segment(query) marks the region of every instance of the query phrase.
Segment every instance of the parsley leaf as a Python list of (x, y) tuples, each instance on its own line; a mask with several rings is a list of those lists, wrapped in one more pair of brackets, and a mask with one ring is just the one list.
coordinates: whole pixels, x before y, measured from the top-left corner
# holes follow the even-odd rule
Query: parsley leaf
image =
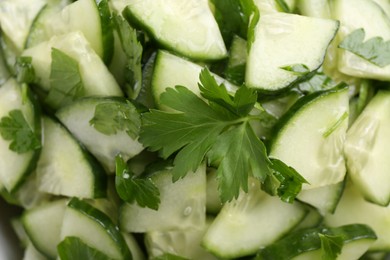
[(9, 116), (3, 117), (0, 122), (0, 134), (5, 140), (12, 141), (9, 146), (9, 149), (20, 154), (24, 153), (41, 148), (41, 143), (39, 139), (30, 127), (23, 114), (20, 110), (13, 110), (9, 112)]
[(309, 73), (310, 71), (310, 69), (304, 64), (294, 64), (292, 65), (285, 66), (280, 68), (287, 71), (288, 71), (298, 76), (303, 76)]
[(124, 20), (122, 16), (116, 15), (114, 17), (114, 22), (116, 30), (117, 30), (121, 45), (123, 50), (126, 55), (127, 60), (125, 70), (125, 91), (128, 97), (132, 99), (136, 99), (141, 89), (142, 85), (142, 71), (141, 62), (142, 58), (143, 48), (141, 44), (138, 40), (136, 30), (131, 27), (128, 22)]
[(272, 195), (277, 195), (284, 201), (288, 203), (292, 203), (301, 190), (303, 183), (308, 183), (295, 169), (287, 165), (278, 159), (274, 158), (270, 158), (272, 164), (269, 166), (272, 170), (272, 175), (267, 176), (267, 178), (262, 186), (263, 190)]
[(132, 139), (136, 139), (138, 136), (141, 123), (140, 115), (133, 104), (128, 101), (124, 102), (106, 102), (98, 104), (95, 108), (94, 116), (89, 122), (95, 129), (102, 133), (106, 135), (115, 135), (119, 131), (125, 131)]
[(254, 106), (257, 98), (256, 92), (243, 86), (237, 91), (234, 97), (230, 96), (223, 85), (218, 85), (206, 68), (200, 73), (200, 85), (201, 95), (209, 102), (205, 101), (183, 86), (177, 86), (173, 89), (169, 87), (161, 96), (161, 103), (177, 111), (169, 112), (154, 110), (143, 114), (143, 123), (140, 135), (140, 141), (152, 151), (160, 151), (164, 159), (177, 152), (174, 160), (173, 175), (175, 180), (185, 176), (190, 171), (194, 171), (207, 156), (210, 162), (217, 165), (220, 185), (220, 194), (223, 202), (229, 201), (238, 196), (240, 188), (247, 190), (248, 175), (252, 175), (263, 181), (269, 172), (268, 166), (269, 162), (264, 144), (255, 135), (249, 123), (252, 118), (248, 114)]
[(318, 233), (321, 242), (322, 258), (324, 260), (333, 260), (337, 258), (337, 257), (341, 252), (343, 245), (343, 239), (341, 236), (324, 234)]
[(346, 50), (351, 52), (364, 59), (380, 67), (384, 67), (390, 64), (390, 41), (384, 41), (382, 37), (375, 37), (371, 38), (364, 42), (365, 32), (363, 28), (359, 28), (361, 29), (357, 29), (345, 37), (338, 47)]
[(134, 176), (134, 175), (120, 155), (116, 155), (116, 174), (115, 181), (116, 189), (120, 198), (127, 202), (131, 203), (136, 201), (139, 206), (143, 207), (147, 207), (155, 210), (159, 210), (158, 209), (160, 202), (159, 194), (160, 195), (158, 188), (155, 185), (150, 178), (142, 178)]
[(85, 243), (78, 237), (68, 236), (57, 246), (59, 258), (63, 260), (83, 259), (106, 260), (111, 259), (104, 253), (95, 248), (91, 247)]
[(54, 108), (58, 108), (69, 103), (73, 101), (84, 94), (84, 89), (77, 61), (63, 52), (55, 48), (52, 48), (51, 57), (52, 59), (50, 77), (50, 89), (45, 101)]

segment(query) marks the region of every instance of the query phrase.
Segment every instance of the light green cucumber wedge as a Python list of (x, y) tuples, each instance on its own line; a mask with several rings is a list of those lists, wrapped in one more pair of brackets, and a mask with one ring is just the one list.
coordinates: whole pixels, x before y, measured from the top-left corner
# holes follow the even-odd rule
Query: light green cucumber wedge
[(313, 93), (298, 100), (282, 118), (276, 127), (277, 132), (271, 143), (269, 151), (270, 156), (280, 159), (298, 171), (309, 183), (302, 186), (303, 190), (321, 187), (342, 182), (346, 173), (346, 169), (343, 154), (343, 147), (348, 125), (348, 108), (349, 110), (348, 88), (344, 87), (337, 87), (332, 89)]
[(128, 4), (123, 13), (126, 19), (150, 33), (160, 44), (168, 49), (190, 58), (204, 60), (217, 60), (227, 57), (227, 51), (217, 24), (206, 0), (189, 0), (185, 1), (177, 0), (166, 1), (162, 0), (132, 0), (127, 2)]
[(39, 190), (47, 193), (66, 196), (70, 197), (75, 196), (82, 198), (89, 198), (104, 197), (106, 193), (107, 180), (105, 171), (91, 155), (87, 153), (67, 130), (59, 123), (45, 116), (43, 123), (44, 138), (42, 150), (36, 170), (37, 174)]

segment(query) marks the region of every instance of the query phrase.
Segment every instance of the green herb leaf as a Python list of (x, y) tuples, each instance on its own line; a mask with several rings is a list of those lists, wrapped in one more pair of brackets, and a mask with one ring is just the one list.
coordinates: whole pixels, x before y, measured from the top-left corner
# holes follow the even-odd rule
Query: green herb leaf
[(384, 67), (390, 64), (390, 41), (385, 41), (380, 37), (375, 37), (371, 38), (364, 42), (365, 32), (363, 28), (359, 28), (361, 29), (357, 29), (345, 37), (338, 47), (346, 50), (353, 53), (362, 58), (380, 67)]
[(343, 238), (340, 236), (324, 234), (319, 233), (319, 236), (321, 241), (322, 259), (325, 260), (335, 260), (337, 257), (341, 252), (343, 245)]
[(41, 143), (39, 139), (35, 134), (29, 125), (24, 116), (21, 110), (13, 110), (9, 112), (9, 116), (3, 117), (0, 122), (0, 134), (5, 140), (12, 141), (9, 146), (9, 149), (20, 154), (24, 153), (41, 148)]
[(143, 114), (143, 123), (140, 138), (141, 142), (153, 151), (160, 151), (162, 156), (166, 158), (177, 152), (174, 160), (173, 175), (175, 180), (185, 176), (190, 171), (195, 171), (207, 155), (210, 162), (217, 164), (220, 187), (220, 194), (223, 201), (229, 201), (238, 196), (240, 188), (247, 190), (247, 181), (249, 174), (263, 180), (269, 174), (268, 163), (269, 163), (264, 144), (257, 138), (248, 122), (252, 118), (248, 114), (257, 99), (256, 92), (243, 86), (237, 91), (234, 97), (230, 96), (223, 85), (218, 85), (207, 70), (202, 70), (200, 77), (200, 88), (202, 96), (207, 99), (208, 103), (183, 86), (176, 86), (175, 89), (169, 88), (160, 96), (161, 103), (177, 111), (167, 112), (156, 110)]
[(79, 238), (70, 236), (71, 237), (67, 237), (57, 246), (59, 258), (62, 260), (86, 259), (103, 260), (107, 260), (111, 259), (105, 254), (97, 249), (91, 247), (85, 243)]
[(52, 48), (51, 57), (52, 59), (50, 77), (50, 89), (45, 101), (54, 108), (58, 108), (72, 102), (77, 98), (82, 96), (84, 93), (84, 89), (77, 61), (63, 52), (55, 48)]
[(248, 178), (250, 175), (256, 177), (264, 182), (265, 176), (269, 174), (269, 163), (264, 144), (260, 140), (256, 135), (248, 122), (246, 122), (230, 128), (219, 135), (208, 155), (210, 162), (218, 162), (217, 177), (218, 175), (220, 196), (223, 202), (232, 200), (232, 198), (237, 198), (241, 187), (246, 193), (248, 190)]
[(15, 66), (15, 70), (16, 78), (19, 83), (28, 83), (26, 84), (33, 83), (35, 80), (35, 71), (33, 66), (32, 65), (32, 57), (28, 56), (22, 56), (17, 58)]
[(136, 201), (139, 206), (143, 207), (147, 207), (158, 211), (160, 200), (159, 196), (160, 194), (158, 189), (155, 185), (150, 178), (146, 178), (136, 177), (131, 171), (125, 162), (120, 155), (116, 155), (116, 174), (115, 181), (116, 189), (120, 198), (127, 202), (132, 203)]
[(168, 253), (166, 253), (162, 254), (162, 255), (151, 258), (153, 260), (186, 260), (189, 258), (186, 258), (176, 255)]
[(95, 107), (95, 111), (94, 116), (89, 122), (95, 129), (102, 133), (106, 135), (115, 135), (119, 131), (125, 131), (132, 139), (136, 139), (138, 136), (141, 123), (140, 115), (135, 106), (131, 102), (127, 101), (125, 102), (107, 102), (99, 104)]
[(271, 162), (270, 168), (272, 169), (272, 175), (268, 176), (262, 187), (265, 191), (272, 195), (278, 195), (282, 201), (289, 203), (293, 203), (296, 197), (301, 190), (303, 184), (308, 182), (293, 168), (287, 165), (283, 162), (278, 159), (274, 158), (270, 158)]
[(338, 84), (335, 82), (329, 77), (322, 72), (316, 72), (313, 76), (303, 82), (299, 83), (298, 87), (299, 91), (303, 92), (303, 93), (307, 94), (328, 89), (335, 87)]
[(141, 44), (138, 40), (136, 30), (131, 27), (128, 22), (124, 20), (124, 18), (118, 15), (114, 15), (114, 21), (115, 27), (118, 33), (118, 34), (122, 48), (126, 55), (127, 60), (125, 70), (125, 91), (128, 97), (132, 99), (136, 99), (141, 89), (142, 85), (142, 71), (141, 62), (142, 58), (143, 48)]

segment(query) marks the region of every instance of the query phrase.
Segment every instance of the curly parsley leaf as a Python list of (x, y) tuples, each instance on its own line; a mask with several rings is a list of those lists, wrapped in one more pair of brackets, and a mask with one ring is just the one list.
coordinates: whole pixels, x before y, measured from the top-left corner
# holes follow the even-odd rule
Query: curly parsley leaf
[(116, 189), (120, 198), (127, 202), (132, 203), (136, 201), (139, 206), (143, 207), (147, 207), (155, 210), (159, 210), (158, 209), (160, 202), (159, 194), (160, 195), (158, 188), (155, 185), (150, 178), (146, 178), (136, 177), (131, 171), (122, 157), (119, 154), (116, 158), (116, 174), (115, 181)]
[(242, 86), (233, 97), (229, 95), (223, 85), (218, 85), (206, 69), (201, 72), (200, 79), (200, 86), (201, 94), (207, 101), (202, 99), (183, 86), (177, 86), (173, 89), (169, 87), (161, 96), (161, 103), (177, 111), (167, 112), (156, 110), (143, 114), (143, 123), (140, 138), (141, 142), (153, 151), (160, 151), (162, 156), (166, 158), (177, 152), (174, 161), (173, 174), (175, 180), (185, 176), (190, 171), (195, 171), (203, 160), (207, 157), (210, 162), (217, 165), (219, 178), (221, 199), (225, 202), (237, 197), (240, 189), (247, 190), (248, 176), (254, 176), (263, 181), (269, 172), (268, 164), (269, 162), (264, 144), (257, 138), (248, 122), (252, 119), (249, 113), (254, 106), (257, 96), (255, 91)]
[(124, 89), (128, 97), (132, 99), (136, 99), (141, 89), (142, 83), (142, 71), (141, 62), (142, 58), (143, 48), (141, 44), (138, 39), (136, 30), (131, 27), (128, 22), (124, 20), (124, 18), (118, 15), (115, 15), (113, 20), (120, 40), (121, 45), (123, 50), (126, 55), (125, 78), (125, 85)]
[(41, 148), (41, 143), (39, 139), (30, 127), (23, 114), (20, 110), (11, 110), (8, 116), (1, 118), (0, 125), (0, 133), (2, 137), (6, 140), (11, 141), (9, 149), (20, 154), (24, 153)]
[(140, 116), (136, 108), (133, 104), (128, 101), (125, 102), (106, 102), (98, 104), (95, 108), (94, 116), (89, 122), (95, 129), (102, 133), (106, 135), (115, 135), (119, 131), (124, 131), (133, 139), (138, 138), (141, 121)]
[(332, 260), (337, 259), (337, 257), (341, 252), (343, 245), (343, 240), (342, 236), (324, 234), (318, 233), (321, 243), (322, 259), (325, 260)]
[(82, 96), (84, 93), (84, 88), (82, 80), (77, 61), (63, 52), (55, 48), (52, 48), (51, 57), (52, 59), (50, 77), (50, 89), (45, 101), (48, 104), (54, 108), (58, 108), (72, 102), (77, 98)]
[(353, 53), (362, 58), (380, 67), (384, 67), (390, 64), (390, 41), (386, 41), (381, 37), (375, 37), (371, 38), (364, 42), (365, 32), (363, 28), (359, 28), (361, 29), (357, 29), (345, 37), (338, 47), (346, 50)]
[(108, 260), (112, 259), (104, 253), (90, 246), (83, 242), (80, 238), (76, 237), (69, 236), (59, 243), (57, 247), (58, 251), (59, 258), (63, 260), (82, 259)]
[(271, 175), (268, 175), (262, 187), (263, 190), (272, 195), (278, 195), (282, 201), (289, 203), (293, 203), (296, 197), (301, 190), (303, 183), (308, 183), (295, 169), (287, 165), (283, 162), (278, 159), (274, 158), (270, 158), (271, 163), (270, 166), (272, 173)]

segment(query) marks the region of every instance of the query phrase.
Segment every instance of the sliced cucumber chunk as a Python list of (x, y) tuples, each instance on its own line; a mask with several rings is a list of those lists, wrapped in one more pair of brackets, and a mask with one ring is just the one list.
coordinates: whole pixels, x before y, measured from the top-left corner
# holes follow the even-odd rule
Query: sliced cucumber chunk
[(356, 224), (331, 228), (323, 227), (299, 230), (292, 233), (271, 245), (261, 250), (257, 255), (255, 260), (288, 259), (300, 260), (307, 259), (324, 259), (322, 249), (320, 235), (337, 236), (341, 238), (342, 242), (342, 247), (341, 252), (337, 257), (338, 260), (342, 260), (359, 259), (366, 251), (371, 244), (376, 241), (376, 236), (373, 230), (368, 226), (361, 224)]
[[(27, 86), (18, 84), (14, 78), (10, 78), (4, 85), (0, 87), (0, 116), (2, 132), (0, 136), (0, 181), (6, 190), (11, 193), (17, 189), (19, 185), (23, 182), (25, 178), (34, 168), (40, 151), (39, 147), (21, 151), (18, 147), (12, 148), (18, 138), (16, 131), (12, 138), (5, 138), (6, 134), (13, 125), (9, 125), (11, 120), (18, 120), (14, 122), (20, 124), (20, 119), (16, 119), (16, 112), (20, 115), (28, 126), (33, 136), (27, 136), (26, 129), (19, 133), (26, 143), (34, 137), (39, 143), (41, 138), (41, 128), (40, 113), (38, 107)], [(28, 143), (20, 144), (20, 140), (18, 145), (27, 146)]]
[(372, 202), (386, 207), (390, 201), (390, 167), (387, 154), (388, 144), (387, 140), (390, 129), (390, 119), (387, 117), (390, 110), (390, 91), (379, 91), (368, 104), (356, 120), (348, 131), (344, 148), (347, 164), (348, 171), (353, 182), (361, 191), (366, 199)]
[(42, 152), (38, 161), (37, 170), (37, 176), (39, 183), (39, 190), (45, 192), (56, 195), (73, 196), (84, 198), (93, 198), (106, 196), (106, 176), (105, 172), (102, 168), (79, 144), (74, 138), (63, 126), (49, 118), (45, 117), (43, 121), (44, 136)]
[(368, 248), (368, 251), (390, 251), (390, 207), (384, 207), (366, 201), (358, 190), (348, 178), (345, 190), (342, 196), (338, 206), (333, 214), (327, 214), (324, 219), (325, 226), (338, 226), (359, 223), (364, 224), (372, 228), (377, 236), (377, 240)]
[[(260, 15), (260, 19), (255, 28), (254, 40), (248, 54), (247, 67), (245, 79), (248, 86), (267, 92), (280, 91), (284, 88), (291, 86), (305, 76), (319, 68), (323, 63), (327, 48), (337, 32), (339, 24), (337, 21), (327, 19), (307, 17), (293, 14), (279, 13)], [(301, 66), (302, 70), (296, 69)]]
[(342, 195), (344, 188), (345, 182), (343, 181), (338, 183), (332, 184), (310, 189), (303, 190), (298, 194), (297, 199), (316, 208), (323, 215), (334, 212)]
[(158, 171), (150, 176), (152, 180), (159, 189), (161, 202), (157, 211), (149, 208), (143, 208), (134, 203), (132, 204), (126, 203), (121, 207), (119, 220), (121, 228), (128, 232), (146, 232), (159, 230), (160, 231), (174, 229), (196, 228), (204, 225), (205, 221), (206, 187), (206, 172), (204, 164), (194, 173), (190, 172), (184, 178), (172, 183), (172, 175), (170, 170), (166, 170)]
[(34, 20), (37, 15), (44, 6), (46, 1), (44, 0), (31, 0), (27, 1), (21, 0), (5, 0), (0, 2), (0, 24), (2, 32), (7, 36), (10, 41), (19, 53), (24, 49), (26, 40)]
[[(199, 79), (199, 75), (203, 67), (197, 64), (169, 53), (165, 51), (158, 51), (156, 59), (155, 64), (154, 70), (152, 78), (152, 93), (157, 107), (161, 107), (160, 101), (160, 95), (169, 87), (173, 88), (177, 85), (185, 86), (193, 92), (200, 95), (200, 91), (198, 85)], [(215, 78), (219, 84), (224, 83), (228, 90), (229, 91), (235, 91), (237, 87), (220, 77), (214, 74), (212, 74)]]
[(57, 201), (49, 202), (44, 204), (26, 211), (23, 213), (22, 220), (25, 230), (29, 238), (35, 247), (39, 252), (52, 259), (56, 258), (57, 254), (57, 245), (60, 241), (60, 235), (64, 213), (66, 208), (67, 200), (62, 199)]
[(217, 258), (210, 253), (205, 250), (201, 245), (201, 241), (205, 232), (212, 221), (212, 218), (206, 218), (206, 224), (202, 227), (186, 229), (176, 229), (165, 231), (153, 231), (145, 233), (145, 243), (146, 247), (149, 257), (158, 257), (168, 253), (189, 259), (216, 260)]
[(78, 66), (84, 89), (84, 95), (87, 96), (95, 95), (100, 96), (122, 96), (123, 94), (115, 79), (104, 64), (100, 58), (91, 47), (88, 41), (80, 31), (70, 33), (52, 37), (49, 41), (41, 43), (31, 48), (25, 50), (22, 54), (22, 56), (32, 57), (32, 64), (35, 72), (37, 83), (44, 91), (49, 91), (51, 86), (50, 79), (51, 68), (52, 60), (51, 56), (52, 48), (58, 49), (78, 62)]
[[(71, 104), (57, 111), (56, 115), (59, 119), (69, 130), (102, 164), (106, 168), (108, 172), (115, 172), (115, 157), (119, 152), (126, 161), (139, 153), (143, 150), (143, 146), (138, 142), (137, 137), (132, 137), (125, 132), (128, 130), (117, 130), (116, 133), (110, 134), (106, 134), (97, 130), (91, 122), (99, 106), (105, 109), (112, 107), (117, 110), (112, 113), (120, 113), (122, 111), (116, 108), (123, 106), (129, 107), (131, 109), (138, 115), (138, 121), (140, 120), (138, 113), (133, 105), (124, 99), (116, 98), (103, 98), (91, 97), (78, 100)], [(135, 127), (139, 128), (140, 121), (138, 124), (134, 123)], [(114, 121), (105, 122), (111, 125)], [(116, 114), (112, 114), (113, 118)], [(99, 143), (95, 141), (99, 139)]]
[(284, 116), (280, 120), (279, 126), (275, 127), (279, 129), (270, 146), (270, 156), (278, 158), (298, 171), (309, 183), (302, 186), (303, 189), (310, 189), (338, 183), (344, 179), (346, 169), (343, 154), (343, 147), (348, 125), (348, 118), (349, 100), (347, 88), (335, 88), (328, 90), (314, 93), (303, 98), (296, 102)]
[(76, 237), (80, 239), (89, 246), (105, 254), (112, 259), (132, 259), (131, 253), (122, 235), (117, 226), (113, 223), (109, 217), (99, 210), (95, 208), (86, 202), (73, 197), (68, 204), (65, 211), (61, 232), (61, 241), (68, 237)]
[(248, 193), (242, 192), (237, 200), (225, 204), (208, 229), (205, 234), (202, 243), (205, 248), (220, 258), (234, 258), (253, 254), (260, 248), (268, 245), (274, 242), (292, 229), (304, 218), (307, 213), (307, 209), (298, 202), (292, 204), (284, 203), (278, 198), (270, 196), (260, 189), (258, 181), (251, 180)]
[(161, 45), (184, 56), (195, 59), (219, 60), (226, 57), (227, 51), (217, 23), (209, 7), (207, 0), (188, 0), (184, 2), (179, 0), (172, 0), (168, 1), (160, 0), (133, 0), (128, 2), (123, 14), (130, 22), (134, 23), (150, 33)]
[[(390, 19), (378, 4), (371, 0), (342, 0), (334, 2), (334, 18), (339, 20), (341, 24), (340, 31), (338, 35), (339, 41), (344, 40), (346, 36), (358, 29), (364, 29), (365, 36), (364, 38), (364, 42), (374, 37), (382, 37), (384, 41), (388, 41), (390, 38)], [(341, 72), (352, 76), (366, 78), (371, 78), (381, 80), (390, 80), (390, 64), (382, 67), (376, 65), (363, 58), (362, 58), (347, 50), (338, 48), (338, 68)]]
[(51, 12), (50, 15), (46, 15), (39, 20), (39, 24), (34, 25), (33, 30), (41, 30), (42, 34), (42, 41), (47, 41), (53, 36), (79, 31), (83, 34), (93, 49), (107, 65), (110, 61), (113, 53), (113, 30), (111, 22), (111, 15), (107, 0), (102, 0), (98, 1), (92, 0), (78, 0), (66, 6), (62, 9), (56, 12)]

